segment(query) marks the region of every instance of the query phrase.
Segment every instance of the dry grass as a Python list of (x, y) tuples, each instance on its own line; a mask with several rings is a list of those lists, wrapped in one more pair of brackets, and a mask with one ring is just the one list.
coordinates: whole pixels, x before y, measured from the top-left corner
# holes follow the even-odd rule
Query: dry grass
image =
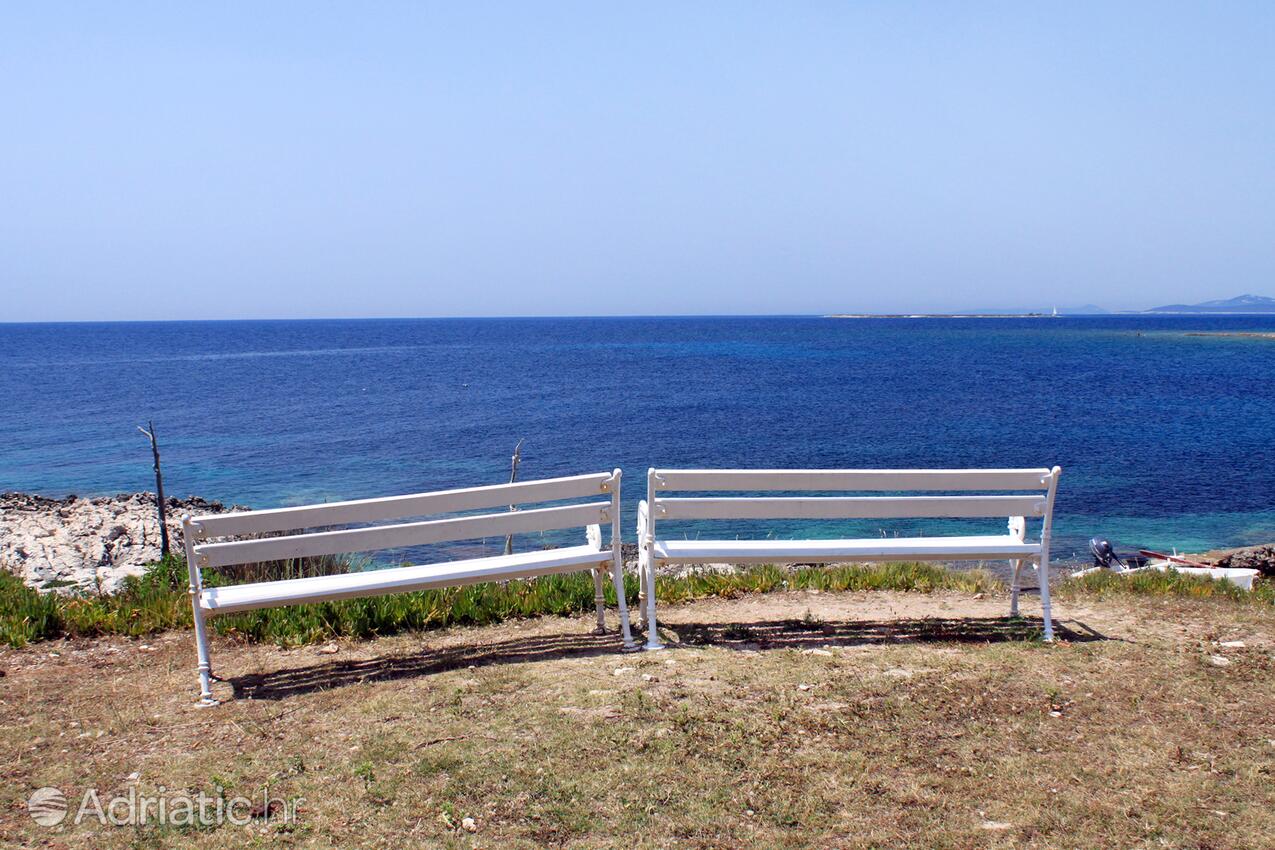
[[(189, 635), (169, 632), (146, 644), (121, 638), (44, 644), (0, 652), (0, 758), (5, 766), (0, 837), (7, 845), (69, 848), (310, 846), (321, 847), (1122, 847), (1254, 848), (1272, 845), (1275, 753), (1275, 615), (1267, 608), (1214, 599), (1070, 600), (1058, 612), (1067, 641), (1050, 647), (1033, 640), (1040, 621), (1004, 621), (1005, 598), (964, 594), (796, 593), (697, 602), (664, 609), (676, 647), (662, 653), (619, 654), (615, 636), (590, 636), (588, 619), (550, 618), (341, 644), (336, 654), (217, 641), (213, 656), (232, 701), (212, 710), (193, 709), (193, 649)], [(38, 786), (59, 786), (76, 802), (89, 785), (105, 796), (130, 787), (254, 792), (268, 784), (276, 796), (306, 798), (297, 825), (264, 822), (196, 831), (173, 827), (37, 826), (26, 813), (26, 796)], [(465, 816), (477, 820), (472, 835), (459, 826)]]

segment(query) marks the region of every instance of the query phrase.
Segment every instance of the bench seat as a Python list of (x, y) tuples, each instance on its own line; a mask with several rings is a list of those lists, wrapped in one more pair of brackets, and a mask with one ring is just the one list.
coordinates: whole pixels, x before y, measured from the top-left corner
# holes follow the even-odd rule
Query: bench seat
[(1038, 542), (1025, 542), (1008, 535), (997, 536), (875, 538), (816, 540), (655, 540), (653, 548), (656, 559), (684, 563), (725, 562), (729, 563), (812, 562), (829, 562), (871, 560), (994, 560), (1028, 558), (1039, 554), (1042, 548)]
[(383, 595), (442, 587), (525, 578), (557, 572), (570, 572), (611, 564), (612, 550), (600, 551), (592, 545), (571, 547), (440, 563), (363, 571), (324, 576), (205, 588), (200, 596), (200, 605), (204, 610), (221, 614), (264, 608), (356, 597)]

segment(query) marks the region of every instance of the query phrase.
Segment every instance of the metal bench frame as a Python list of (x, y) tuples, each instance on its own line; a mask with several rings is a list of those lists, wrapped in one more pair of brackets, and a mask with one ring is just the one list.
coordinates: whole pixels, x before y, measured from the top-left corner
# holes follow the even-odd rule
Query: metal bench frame
[[(593, 572), (598, 633), (605, 630), (603, 573), (610, 570), (618, 602), (621, 634), (625, 648), (634, 649), (623, 583), (620, 522), (621, 469), (611, 472), (471, 488), (287, 508), (182, 517), (196, 638), (201, 705), (215, 705), (206, 619), (211, 616), (255, 609), (515, 579), (588, 569)], [(204, 588), (200, 569), (329, 555), (354, 553), (570, 528), (585, 527), (586, 543), (581, 546), (332, 575)], [(370, 523), (496, 508), (496, 512), (375, 525)], [(514, 510), (518, 505), (583, 499), (588, 502)], [(611, 524), (611, 545), (601, 546), (601, 525)], [(283, 536), (231, 539), (279, 533)]]
[[(1010, 560), (1014, 566), (1010, 616), (1018, 616), (1019, 583), (1023, 566), (1030, 563), (1038, 569), (1046, 641), (1054, 640), (1049, 591), (1049, 556), (1053, 508), (1061, 467), (1032, 469), (902, 470), (731, 470), (649, 469), (647, 499), (639, 504), (638, 530), (641, 589), (639, 609), (644, 615), (648, 650), (663, 648), (657, 632), (655, 580), (657, 567), (667, 563), (830, 563), (895, 560)], [(656, 535), (657, 521), (749, 519), (971, 518), (1008, 517), (1008, 534), (1001, 536), (957, 536), (914, 538), (857, 538), (837, 540), (663, 540)], [(963, 495), (678, 497), (669, 494), (680, 491), (709, 493), (737, 491), (832, 492), (959, 492)], [(1042, 519), (1040, 540), (1026, 540), (1027, 517)], [(1003, 491), (1030, 491), (1026, 496)]]

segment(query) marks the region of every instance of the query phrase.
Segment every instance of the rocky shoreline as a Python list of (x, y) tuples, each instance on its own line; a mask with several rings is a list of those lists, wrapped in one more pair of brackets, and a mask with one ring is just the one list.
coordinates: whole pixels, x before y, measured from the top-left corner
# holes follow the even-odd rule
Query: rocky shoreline
[[(109, 593), (116, 591), (126, 576), (140, 574), (146, 565), (160, 559), (161, 541), (155, 494), (147, 492), (92, 498), (67, 497), (59, 499), (12, 492), (0, 494), (0, 566), (34, 588), (68, 592), (76, 590)], [(207, 513), (227, 510), (221, 503), (194, 497), (166, 499), (167, 519), (171, 551), (180, 553), (182, 545), (180, 518), (185, 513)]]
[[(72, 495), (61, 499), (12, 492), (0, 494), (0, 567), (37, 589), (62, 592), (113, 593), (127, 576), (141, 574), (146, 565), (158, 560), (162, 551), (155, 497), (151, 492), (126, 493), (108, 497), (80, 498)], [(1222, 566), (1256, 568), (1267, 575), (1275, 575), (1275, 544), (1209, 552), (1199, 559)], [(171, 550), (179, 555), (182, 545), (180, 518), (185, 513), (210, 513), (247, 509), (191, 496), (185, 499), (169, 498), (166, 503)], [(674, 575), (697, 570), (728, 571), (735, 568), (725, 563), (670, 567), (666, 573)], [(637, 546), (625, 542), (622, 556), (627, 570), (636, 568)], [(1001, 574), (1000, 564), (988, 564), (994, 573)]]

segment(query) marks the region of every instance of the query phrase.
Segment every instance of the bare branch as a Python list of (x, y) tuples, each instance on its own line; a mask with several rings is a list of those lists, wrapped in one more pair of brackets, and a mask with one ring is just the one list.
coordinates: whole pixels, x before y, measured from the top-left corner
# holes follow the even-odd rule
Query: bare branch
[(166, 518), (166, 508), (159, 449), (153, 420), (148, 422), (149, 430), (139, 425), (138, 430), (144, 434), (150, 441), (153, 458), (153, 466), (156, 482), (156, 496), (158, 519), (160, 528), (161, 550), (161, 557), (168, 557), (170, 550), (170, 546)]
[[(520, 438), (517, 443), (511, 461), (511, 469), (510, 484), (515, 483), (517, 479), (518, 470), (521, 458), (521, 448), (525, 438)], [(513, 554), (513, 536), (511, 534), (506, 536), (504, 554), (509, 555)], [(509, 508), (511, 512), (516, 510), (516, 506), (510, 504)]]

